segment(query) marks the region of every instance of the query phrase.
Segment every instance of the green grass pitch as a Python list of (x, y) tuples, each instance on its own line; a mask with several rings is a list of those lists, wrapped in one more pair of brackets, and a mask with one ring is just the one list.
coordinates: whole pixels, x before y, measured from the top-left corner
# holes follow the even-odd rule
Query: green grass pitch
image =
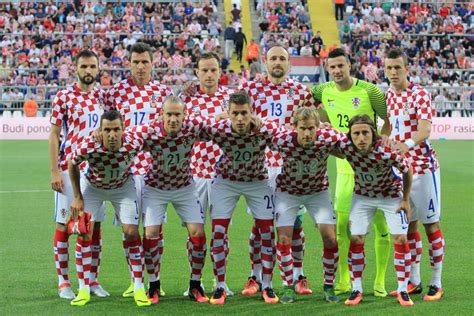
[[(446, 255), (443, 274), (444, 298), (439, 302), (431, 303), (423, 302), (421, 295), (413, 296), (415, 307), (403, 308), (392, 298), (376, 298), (372, 296), (372, 286), (374, 275), (373, 237), (369, 235), (366, 250), (368, 260), (364, 278), (365, 299), (359, 306), (348, 307), (343, 304), (329, 305), (322, 301), (322, 280), (321, 255), (322, 247), (319, 235), (309, 217), (305, 217), (304, 225), (307, 238), (305, 260), (305, 271), (314, 291), (313, 295), (298, 298), (297, 303), (290, 305), (267, 305), (258, 297), (244, 297), (239, 294), (229, 297), (225, 306), (215, 306), (198, 304), (181, 295), (188, 285), (189, 276), (185, 247), (186, 230), (182, 228), (175, 212), (170, 209), (168, 223), (164, 226), (165, 248), (161, 276), (162, 287), (168, 293), (157, 306), (141, 309), (137, 308), (132, 299), (123, 299), (120, 294), (129, 284), (129, 276), (123, 255), (120, 230), (112, 225), (112, 214), (109, 208), (107, 221), (103, 225), (103, 256), (100, 277), (102, 285), (111, 293), (111, 297), (104, 299), (92, 297), (91, 303), (82, 308), (70, 307), (69, 301), (58, 298), (52, 247), (54, 225), (53, 220), (53, 194), (49, 188), (49, 166), (46, 141), (0, 141), (0, 278), (0, 315), (39, 314), (43, 315), (102, 314), (172, 314), (176, 315), (197, 314), (302, 314), (337, 315), (343, 313), (349, 315), (466, 315), (474, 313), (473, 293), (474, 277), (473, 269), (474, 255), (473, 221), (474, 141), (437, 141), (433, 143), (439, 155), (442, 169), (442, 226), (446, 241)], [(250, 267), (247, 250), (247, 242), (252, 221), (241, 202), (236, 209), (230, 232), (231, 248), (228, 269), (228, 285), (236, 294), (240, 292), (249, 272)], [(430, 279), (430, 272), (426, 238), (423, 234), (424, 250), (422, 261), (422, 280), (426, 290)], [(208, 255), (203, 280), (208, 293), (212, 286), (211, 260)], [(77, 288), (73, 256), (74, 238), (70, 240), (70, 277), (73, 288)], [(390, 260), (387, 272), (387, 290), (395, 289), (396, 281), (393, 264)], [(273, 282), (275, 290), (281, 287), (281, 279), (276, 267)], [(334, 174), (333, 162), (329, 171)]]

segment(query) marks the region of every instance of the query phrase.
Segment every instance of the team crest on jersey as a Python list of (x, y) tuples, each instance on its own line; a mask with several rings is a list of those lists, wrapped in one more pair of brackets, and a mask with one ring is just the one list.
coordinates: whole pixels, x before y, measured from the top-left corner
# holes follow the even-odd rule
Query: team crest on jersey
[(223, 99), (222, 102), (222, 106), (224, 110), (227, 110), (228, 108), (229, 101), (227, 99)]
[(258, 147), (260, 142), (260, 137), (256, 136), (254, 137), (252, 137), (251, 142), (252, 140), (252, 144), (254, 147)]
[(77, 112), (81, 112), (83, 110), (81, 105), (80, 104), (76, 104), (75, 106), (74, 104), (74, 111)]
[(133, 154), (128, 154), (124, 156), (124, 158), (127, 164), (128, 164), (133, 160), (134, 156)]
[(157, 103), (160, 96), (160, 94), (153, 94), (151, 98), (151, 103), (155, 104), (156, 103)]
[(410, 114), (409, 113), (408, 111), (410, 107), (409, 103), (405, 103), (403, 106), (403, 113), (406, 115)]
[(359, 99), (361, 98), (356, 97), (352, 99), (352, 104), (354, 108), (355, 109), (357, 110), (359, 108), (361, 100)]
[(288, 99), (293, 99), (293, 98), (295, 94), (294, 90), (293, 88), (289, 88), (287, 95)]
[(192, 108), (192, 112), (195, 114), (200, 114), (200, 108), (197, 104), (197, 106), (193, 106)]
[(185, 145), (186, 146), (190, 146), (192, 144), (192, 140), (191, 137), (184, 137), (182, 140)]

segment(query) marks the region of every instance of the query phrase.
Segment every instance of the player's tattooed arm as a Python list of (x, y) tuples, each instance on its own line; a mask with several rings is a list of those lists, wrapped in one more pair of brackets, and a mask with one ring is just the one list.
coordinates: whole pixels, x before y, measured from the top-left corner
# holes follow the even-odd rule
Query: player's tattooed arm
[(74, 164), (70, 159), (69, 161), (69, 174), (73, 191), (74, 197), (70, 207), (71, 214), (71, 218), (77, 219), (80, 213), (84, 211), (84, 204), (83, 197), (81, 192), (80, 179), (80, 174), (79, 165)]
[(63, 177), (62, 177), (58, 162), (60, 142), (60, 137), (61, 127), (53, 124), (51, 124), (51, 129), (49, 137), (49, 150), (51, 169), (51, 188), (55, 191), (62, 192), (64, 185)]
[(178, 92), (178, 96), (190, 97), (195, 95), (197, 91), (199, 83), (197, 82), (199, 81), (188, 81), (183, 84), (182, 89)]

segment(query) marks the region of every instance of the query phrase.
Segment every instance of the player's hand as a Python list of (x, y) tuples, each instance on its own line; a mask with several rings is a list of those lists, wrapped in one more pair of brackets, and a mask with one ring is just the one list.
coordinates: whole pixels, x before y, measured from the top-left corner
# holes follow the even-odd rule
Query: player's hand
[(405, 213), (407, 220), (408, 224), (410, 222), (411, 212), (410, 204), (409, 200), (402, 200), (396, 212), (397, 213), (405, 212)]
[(393, 147), (393, 149), (394, 149), (398, 151), (403, 154), (409, 151), (409, 147), (405, 144), (402, 142), (396, 142)]
[(184, 96), (189, 97), (193, 96), (196, 94), (198, 86), (198, 82), (196, 81), (188, 81), (183, 84), (183, 88), (181, 92)]
[(251, 124), (253, 125), (254, 130), (258, 130), (262, 127), (263, 123), (263, 122), (260, 118), (256, 116), (252, 116), (251, 120)]
[(62, 193), (62, 192), (64, 188), (64, 181), (62, 176), (59, 170), (55, 171), (52, 171), (51, 176), (51, 189), (57, 192)]
[(332, 125), (328, 122), (320, 122), (319, 128), (321, 129), (326, 128), (332, 128)]
[(386, 135), (382, 135), (384, 134), (380, 135), (381, 139), (381, 145), (385, 147), (389, 147), (393, 149), (397, 149), (394, 147), (396, 142), (391, 139)]
[(224, 112), (220, 114), (219, 113), (216, 117), (215, 115), (215, 121), (217, 122), (223, 119), (228, 119), (229, 117), (229, 116), (228, 112)]
[(103, 143), (103, 139), (102, 135), (100, 131), (100, 129), (97, 129), (92, 132), (91, 136), (93, 140), (99, 142), (99, 143)]
[(83, 197), (74, 197), (74, 198), (70, 206), (70, 218), (74, 219), (72, 220), (77, 220), (77, 217), (78, 219), (80, 213), (84, 211), (84, 202), (82, 198)]

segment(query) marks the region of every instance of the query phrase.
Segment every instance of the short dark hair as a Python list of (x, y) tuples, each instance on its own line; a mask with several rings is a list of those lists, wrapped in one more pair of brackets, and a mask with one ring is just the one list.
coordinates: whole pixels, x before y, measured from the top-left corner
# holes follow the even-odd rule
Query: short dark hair
[(199, 62), (202, 60), (216, 59), (218, 63), (219, 67), (221, 63), (220, 57), (215, 53), (213, 52), (205, 52), (197, 58), (196, 63), (196, 68), (199, 68)]
[(123, 119), (121, 113), (118, 111), (112, 110), (110, 111), (104, 112), (101, 117), (100, 123), (100, 127), (102, 127), (102, 124), (103, 120), (113, 121), (119, 119), (121, 123), (123, 123)]
[(352, 143), (351, 133), (352, 125), (363, 124), (369, 125), (372, 132), (373, 139), (372, 140), (372, 145), (374, 145), (376, 141), (381, 137), (378, 135), (377, 128), (373, 120), (366, 114), (359, 114), (361, 115), (356, 115), (351, 118), (348, 125), (349, 130), (348, 133), (348, 137)]
[(335, 48), (328, 54), (328, 58), (326, 59), (336, 58), (342, 56), (344, 56), (345, 57), (347, 61), (351, 61), (350, 60), (348, 56), (343, 48)]
[(387, 53), (386, 58), (391, 59), (396, 59), (401, 57), (403, 60), (405, 66), (408, 65), (408, 59), (406, 54), (401, 50), (397, 48), (393, 49), (392, 49)]
[(134, 53), (141, 54), (147, 52), (149, 55), (152, 62), (153, 60), (153, 51), (150, 45), (147, 44), (143, 42), (138, 42), (131, 46), (130, 51), (130, 58), (133, 52)]
[(230, 95), (229, 100), (229, 109), (230, 111), (231, 104), (242, 105), (246, 104), (251, 105), (251, 101), (249, 97), (245, 91), (238, 91)]
[(77, 66), (80, 58), (89, 58), (93, 57), (96, 58), (97, 62), (98, 65), (99, 63), (99, 58), (95, 52), (86, 49), (79, 52), (74, 58), (75, 65)]

